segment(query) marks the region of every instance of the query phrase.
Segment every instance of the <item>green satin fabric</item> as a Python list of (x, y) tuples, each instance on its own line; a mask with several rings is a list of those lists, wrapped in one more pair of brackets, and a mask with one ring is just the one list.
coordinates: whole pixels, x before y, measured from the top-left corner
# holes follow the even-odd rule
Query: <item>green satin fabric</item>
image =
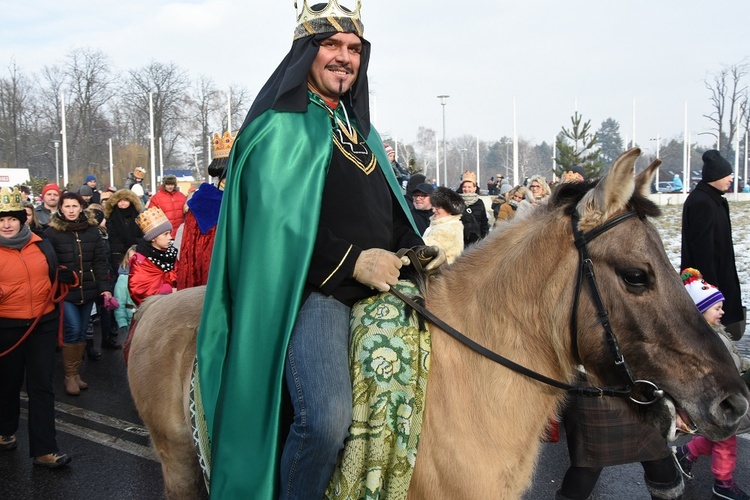
[[(246, 498), (277, 499), (279, 450), (279, 426), (285, 354), (300, 304), (315, 240), (324, 184), (332, 152), (331, 122), (326, 110), (310, 102), (307, 113), (285, 113), (268, 110), (248, 125), (236, 140), (229, 161), (230, 166), (218, 223), (201, 323), (196, 340), (202, 398), (210, 436), (212, 457), (211, 497), (224, 500)], [(390, 186), (410, 221), (411, 216), (384, 151), (381, 138), (373, 127), (367, 141), (374, 152)]]

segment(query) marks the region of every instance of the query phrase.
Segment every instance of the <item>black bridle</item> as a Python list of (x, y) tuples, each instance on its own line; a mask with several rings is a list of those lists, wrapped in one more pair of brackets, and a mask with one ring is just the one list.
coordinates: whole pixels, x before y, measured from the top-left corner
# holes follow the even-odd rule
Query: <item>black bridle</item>
[[(650, 381), (634, 379), (620, 349), (596, 281), (593, 265), (587, 246), (590, 241), (617, 225), (637, 215), (633, 212), (625, 212), (608, 220), (603, 224), (586, 233), (581, 232), (578, 227), (579, 217), (575, 210), (571, 218), (574, 240), (579, 253), (579, 262), (577, 275), (573, 309), (570, 322), (572, 347), (574, 359), (580, 364), (580, 355), (578, 349), (578, 332), (577, 317), (579, 300), (585, 276), (591, 298), (597, 310), (598, 318), (604, 330), (607, 344), (617, 369), (625, 376), (628, 382), (623, 386), (608, 387), (576, 386), (553, 379), (518, 364), (500, 355), (467, 337), (443, 321), (423, 306), (393, 287), (389, 290), (421, 315), (460, 342), (481, 355), (509, 369), (550, 386), (564, 390), (571, 394), (590, 397), (600, 397), (604, 396), (629, 398), (636, 403), (646, 405), (654, 403), (664, 395), (663, 391)], [(421, 271), (419, 261), (413, 250), (399, 252), (399, 256), (406, 254), (419, 273)], [(640, 385), (649, 399), (642, 400), (632, 397), (633, 390)]]

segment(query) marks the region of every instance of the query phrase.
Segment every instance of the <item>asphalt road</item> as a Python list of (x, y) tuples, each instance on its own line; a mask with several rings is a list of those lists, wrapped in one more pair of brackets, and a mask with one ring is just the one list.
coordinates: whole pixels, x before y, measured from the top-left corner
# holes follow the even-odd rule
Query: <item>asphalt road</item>
[[(56, 499), (75, 500), (164, 499), (160, 467), (149, 445), (148, 437), (133, 406), (128, 389), (122, 351), (106, 351), (98, 362), (84, 361), (82, 376), (91, 386), (78, 397), (67, 396), (63, 390), (61, 358), (58, 354), (54, 386), (57, 399), (57, 438), (61, 450), (71, 455), (73, 460), (69, 466), (58, 470), (50, 470), (33, 467), (28, 452), (25, 412), (18, 432), (19, 446), (14, 452), (0, 452), (0, 500), (31, 499), (51, 500)], [(564, 434), (558, 443), (543, 444), (534, 478), (523, 499), (552, 499), (569, 464)], [(642, 470), (638, 463), (605, 469), (591, 499), (629, 500), (650, 498), (643, 481)], [(703, 457), (694, 468), (695, 479), (687, 484), (684, 500), (711, 499), (712, 478), (709, 458)], [(739, 456), (735, 479), (745, 490), (750, 490), (750, 435), (741, 435), (739, 441)], [(750, 339), (740, 340), (740, 349), (747, 355)]]

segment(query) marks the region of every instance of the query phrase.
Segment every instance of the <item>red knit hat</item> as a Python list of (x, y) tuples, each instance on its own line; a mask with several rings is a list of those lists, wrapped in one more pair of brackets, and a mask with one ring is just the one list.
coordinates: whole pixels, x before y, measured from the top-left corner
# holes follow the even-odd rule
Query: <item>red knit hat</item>
[(59, 186), (57, 184), (53, 183), (48, 183), (43, 187), (41, 192), (42, 196), (43, 197), (48, 191), (53, 190), (58, 192), (58, 194), (61, 194), (61, 190)]

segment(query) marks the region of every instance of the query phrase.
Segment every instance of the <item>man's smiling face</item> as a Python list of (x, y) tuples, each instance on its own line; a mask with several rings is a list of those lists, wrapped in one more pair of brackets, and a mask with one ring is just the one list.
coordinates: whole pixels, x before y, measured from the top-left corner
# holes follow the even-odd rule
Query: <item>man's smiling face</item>
[(362, 46), (362, 41), (357, 35), (350, 33), (338, 33), (320, 42), (319, 50), (308, 74), (308, 81), (313, 91), (317, 93), (327, 101), (337, 103), (342, 95), (352, 87), (358, 75)]

